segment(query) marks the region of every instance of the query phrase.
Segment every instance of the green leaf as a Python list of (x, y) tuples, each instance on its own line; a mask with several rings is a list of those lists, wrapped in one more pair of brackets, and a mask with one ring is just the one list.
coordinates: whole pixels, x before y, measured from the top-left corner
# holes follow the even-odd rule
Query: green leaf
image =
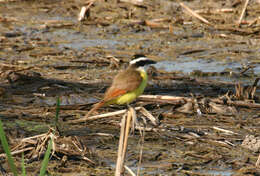
[(6, 154), (10, 168), (14, 175), (14, 176), (18, 176), (17, 168), (16, 167), (14, 163), (14, 161), (11, 154), (8, 144), (5, 134), (4, 130), (3, 129), (2, 121), (0, 119), (0, 137), (2, 146), (4, 150), (4, 151)]
[(24, 159), (24, 153), (22, 153), (22, 159), (21, 164), (22, 172), (22, 176), (26, 176), (25, 164)]
[(40, 173), (40, 175), (38, 176), (44, 176), (46, 172), (48, 164), (50, 157), (52, 146), (52, 140), (51, 138), (48, 144), (48, 147), (45, 153), (41, 168)]

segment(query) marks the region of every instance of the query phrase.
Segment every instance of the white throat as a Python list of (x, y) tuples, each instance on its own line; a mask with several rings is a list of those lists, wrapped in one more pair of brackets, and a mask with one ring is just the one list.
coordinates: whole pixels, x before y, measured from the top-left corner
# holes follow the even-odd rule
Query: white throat
[(145, 72), (146, 68), (147, 67), (139, 67), (135, 70), (142, 72)]

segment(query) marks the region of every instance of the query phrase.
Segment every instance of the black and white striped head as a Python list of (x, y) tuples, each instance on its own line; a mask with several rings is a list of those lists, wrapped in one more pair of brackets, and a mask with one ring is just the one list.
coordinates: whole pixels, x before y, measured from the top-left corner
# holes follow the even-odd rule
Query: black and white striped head
[(135, 56), (134, 54), (132, 61), (130, 61), (130, 66), (133, 66), (138, 68), (139, 67), (144, 67), (151, 64), (155, 64), (156, 62), (146, 57), (145, 55), (141, 54), (136, 54)]

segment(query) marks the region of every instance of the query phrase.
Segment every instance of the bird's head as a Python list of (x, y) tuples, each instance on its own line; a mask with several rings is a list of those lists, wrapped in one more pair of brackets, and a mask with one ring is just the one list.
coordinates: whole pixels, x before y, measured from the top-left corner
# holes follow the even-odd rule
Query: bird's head
[(135, 54), (132, 58), (132, 60), (130, 62), (130, 66), (138, 68), (144, 68), (144, 67), (149, 65), (151, 64), (155, 64), (156, 62), (146, 57), (145, 55), (141, 54)]

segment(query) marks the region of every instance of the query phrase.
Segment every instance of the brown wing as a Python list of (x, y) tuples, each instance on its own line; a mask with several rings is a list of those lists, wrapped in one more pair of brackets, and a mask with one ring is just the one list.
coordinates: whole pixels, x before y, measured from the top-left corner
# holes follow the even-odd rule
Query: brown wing
[(116, 75), (113, 81), (111, 86), (106, 92), (103, 100), (93, 106), (93, 107), (88, 113), (86, 116), (87, 117), (102, 106), (107, 102), (116, 98), (119, 96), (124, 94), (130, 91), (132, 91), (139, 87), (142, 81), (142, 77), (141, 77), (139, 72), (135, 70), (130, 68)]
[(142, 81), (142, 78), (139, 72), (133, 69), (130, 68), (126, 70), (117, 74), (114, 79), (111, 86), (106, 92), (103, 100), (106, 102), (116, 98), (126, 93), (134, 90), (138, 88)]

